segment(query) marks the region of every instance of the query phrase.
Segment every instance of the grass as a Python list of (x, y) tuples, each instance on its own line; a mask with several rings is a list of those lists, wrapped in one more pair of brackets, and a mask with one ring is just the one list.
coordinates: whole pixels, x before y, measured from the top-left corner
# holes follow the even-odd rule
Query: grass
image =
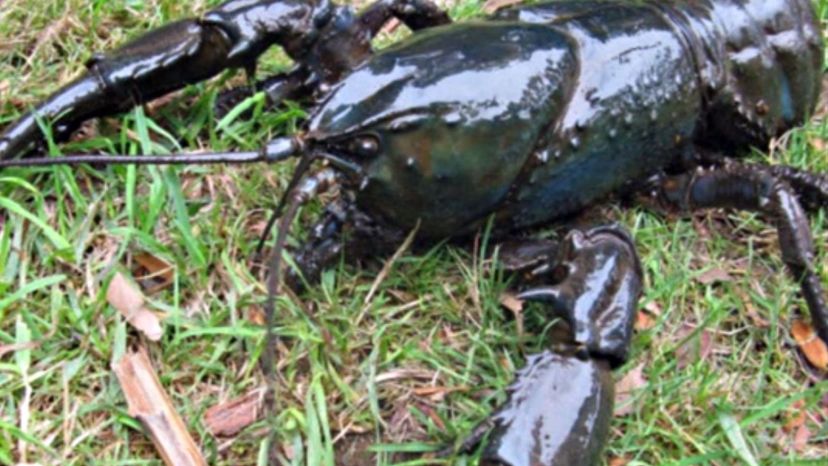
[[(165, 386), (212, 465), (262, 464), (263, 419), (231, 440), (212, 438), (201, 420), (206, 408), (262, 386), (258, 365), (264, 333), (256, 324), (265, 292), (262, 277), (250, 273), (252, 252), (267, 214), (286, 184), (289, 165), (266, 170), (254, 167), (102, 168), (7, 170), (0, 179), (0, 463), (160, 465), (151, 444), (128, 411), (110, 364), (141, 339), (105, 301), (105, 284), (115, 270), (133, 271), (140, 279), (136, 256), (146, 252), (175, 266), (172, 285), (149, 296), (154, 308), (166, 314), (164, 340), (147, 345)], [(631, 361), (617, 372), (618, 378), (640, 366), (647, 384), (635, 394), (632, 412), (614, 420), (607, 458), (631, 464), (821, 464), (828, 453), (826, 383), (813, 378), (798, 357), (788, 329), (805, 305), (783, 267), (772, 227), (753, 214), (709, 212), (679, 219), (609, 204), (600, 213), (632, 230), (644, 264), (646, 285), (641, 304), (653, 318), (653, 327), (636, 333)], [(372, 446), (378, 464), (424, 464), (395, 453), (425, 451), (464, 434), (504, 399), (504, 389), (526, 355), (543, 349), (546, 324), (538, 307), (527, 310), (525, 335), (498, 303), (509, 282), (489, 268), (492, 246), (483, 242), (478, 250), (441, 245), (427, 251), (402, 255), (371, 301), (364, 302), (381, 264), (334, 267), (297, 300), (280, 297), (281, 375), (290, 395), (283, 395), (278, 418), (280, 440), (296, 465), (344, 464), (347, 451)], [(79, 73), (90, 52), (109, 49), (145, 30), (201, 11), (218, 2), (15, 0), (0, 5), (0, 125), (14, 120), (19, 113)], [(269, 111), (253, 100), (254, 117), (219, 122), (211, 113), (213, 99), (226, 81), (240, 78), (229, 73), (217, 82), (190, 87), (162, 106), (152, 106), (86, 127), (82, 136), (58, 148), (66, 153), (99, 150), (131, 153), (203, 148), (253, 148), (274, 136), (294, 131), (304, 115), (300, 107)], [(824, 148), (828, 133), (825, 124), (813, 123), (793, 132), (780, 150), (753, 158), (828, 171)], [(807, 413), (808, 442), (797, 446), (785, 426), (801, 412)], [(820, 264), (825, 264), (826, 220), (821, 212), (812, 221)], [(293, 244), (301, 240), (320, 205), (308, 206), (294, 229)], [(705, 285), (697, 278), (717, 268), (728, 272), (734, 279)], [(481, 7), (473, 1), (452, 8), (455, 19), (476, 15)], [(267, 54), (262, 73), (286, 66), (278, 53)], [(471, 457), (455, 459), (454, 465), (476, 464)], [(828, 0), (818, 1), (824, 19)]]

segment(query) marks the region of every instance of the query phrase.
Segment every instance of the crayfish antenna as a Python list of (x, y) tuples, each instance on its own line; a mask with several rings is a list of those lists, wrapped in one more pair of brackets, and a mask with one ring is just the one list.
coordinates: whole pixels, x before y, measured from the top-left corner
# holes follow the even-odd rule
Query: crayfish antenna
[(154, 156), (99, 155), (88, 154), (5, 160), (0, 160), (0, 168), (23, 167), (36, 167), (62, 165), (95, 164), (120, 165), (175, 165), (218, 164), (241, 164), (265, 162), (273, 163), (285, 160), (302, 152), (305, 144), (298, 138), (284, 137), (275, 139), (257, 151), (238, 152), (189, 153)]
[(270, 233), (277, 222), (284, 212), (285, 207), (291, 194), (294, 190), (311, 165), (315, 158), (311, 153), (302, 157), (294, 172), (288, 185), (277, 205), (274, 209), (261, 235), (255, 251), (255, 256), (260, 257)]
[[(337, 179), (337, 173), (331, 168), (326, 168), (312, 176), (302, 180), (297, 174), (301, 175), (314, 158), (306, 155), (294, 174), (295, 180), (290, 180), (297, 185), (282, 199), (290, 202), (282, 202), (277, 208), (276, 213), (280, 214), (285, 204), (286, 210), (280, 221), (275, 245), (268, 261), (267, 296), (264, 307), (266, 326), (265, 348), (263, 354), (262, 367), (266, 380), (271, 401), (270, 416), (274, 416), (277, 410), (277, 399), (276, 395), (278, 387), (276, 354), (277, 336), (273, 329), (276, 323), (275, 300), (280, 291), (281, 284), (282, 256), (289, 229), (296, 217), (300, 207), (317, 195), (329, 189), (334, 185)], [(270, 434), (270, 460), (268, 464), (279, 464), (276, 460), (276, 430), (274, 425)]]

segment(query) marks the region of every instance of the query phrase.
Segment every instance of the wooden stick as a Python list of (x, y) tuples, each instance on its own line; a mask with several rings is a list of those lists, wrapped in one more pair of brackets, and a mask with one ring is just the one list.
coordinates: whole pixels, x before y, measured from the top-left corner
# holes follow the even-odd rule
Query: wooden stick
[(139, 420), (144, 426), (166, 465), (173, 466), (208, 466), (198, 447), (188, 431), (184, 422), (175, 410), (169, 397), (162, 387), (145, 350), (142, 348), (135, 352), (129, 352), (114, 365), (113, 369), (119, 381), (129, 406), (129, 414)]

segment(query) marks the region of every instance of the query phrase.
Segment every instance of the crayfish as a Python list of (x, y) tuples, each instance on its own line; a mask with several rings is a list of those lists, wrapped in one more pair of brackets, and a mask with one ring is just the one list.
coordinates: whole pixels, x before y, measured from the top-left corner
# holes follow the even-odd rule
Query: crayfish
[[(229, 0), (196, 19), (183, 19), (148, 33), (112, 52), (93, 56), (86, 72), (7, 127), (0, 137), (0, 167), (27, 167), (60, 164), (148, 164), (273, 163), (298, 158), (296, 169), (266, 231), (278, 220), (278, 233), (269, 263), (267, 312), (269, 336), (275, 321), (274, 299), (284, 279), (295, 289), (316, 282), (324, 269), (352, 250), (381, 257), (414, 229), (418, 245), (471, 237), (491, 220), (493, 237), (500, 238), (567, 219), (610, 195), (645, 193), (659, 204), (686, 210), (723, 207), (760, 212), (776, 226), (782, 258), (800, 287), (818, 337), (828, 342), (828, 307), (816, 264), (807, 213), (817, 211), (828, 203), (828, 177), (788, 167), (746, 163), (735, 158), (806, 121), (814, 109), (820, 89), (824, 50), (813, 6), (808, 0), (559, 1), (501, 9), (485, 20), (457, 23), (429, 0), (380, 0), (359, 12), (324, 0)], [(612, 370), (627, 362), (644, 277), (632, 237), (618, 224), (571, 229), (560, 241), (525, 242), (505, 251), (504, 266), (521, 278), (520, 300), (541, 303), (564, 330), (548, 350), (528, 357), (504, 403), (445, 454), (478, 451), (483, 465), (536, 466), (598, 464), (610, 428), (613, 399)], [(86, 120), (120, 112), (236, 67), (252, 73), (261, 54), (276, 44), (296, 63), (289, 71), (249, 85), (275, 106), (287, 100), (308, 102), (313, 111), (299, 133), (264, 142), (259, 151), (134, 157), (88, 154), (32, 158), (44, 145), (43, 126), (57, 139), (66, 139)], [(338, 191), (302, 245), (291, 251), (295, 266), (282, 278), (282, 260), (289, 231), (302, 205), (330, 190)], [(381, 51), (373, 51), (371, 40), (394, 17), (414, 31), (411, 36)], [(267, 368), (272, 366), (273, 336), (267, 341)]]

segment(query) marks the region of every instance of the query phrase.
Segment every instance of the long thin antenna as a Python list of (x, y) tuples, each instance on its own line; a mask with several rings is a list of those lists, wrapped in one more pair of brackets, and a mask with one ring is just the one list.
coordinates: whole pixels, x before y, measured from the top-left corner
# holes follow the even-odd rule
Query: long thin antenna
[(278, 162), (302, 152), (305, 146), (299, 138), (284, 137), (275, 139), (258, 151), (238, 152), (191, 153), (155, 156), (96, 155), (73, 155), (5, 160), (0, 160), (0, 168), (87, 164), (113, 164), (146, 165), (199, 164), (242, 164), (262, 162)]
[(309, 168), (315, 157), (309, 154), (303, 156), (295, 170), (287, 187), (270, 217), (261, 235), (255, 251), (256, 256), (260, 256), (263, 250), (271, 231), (282, 214), (290, 196)]
[[(278, 389), (277, 368), (278, 336), (274, 330), (276, 323), (276, 298), (280, 291), (282, 282), (282, 256), (290, 227), (295, 219), (301, 206), (321, 192), (327, 191), (335, 183), (337, 175), (334, 170), (327, 168), (307, 178), (302, 179), (302, 183), (291, 190), (284, 214), (281, 218), (278, 229), (276, 242), (270, 256), (269, 261), (267, 283), (267, 296), (264, 306), (266, 324), (265, 343), (262, 363), (271, 402), (270, 417), (275, 416), (278, 405), (277, 393)], [(275, 427), (271, 429), (270, 438), (269, 464), (276, 464), (276, 454), (278, 450), (276, 443), (276, 432)]]

